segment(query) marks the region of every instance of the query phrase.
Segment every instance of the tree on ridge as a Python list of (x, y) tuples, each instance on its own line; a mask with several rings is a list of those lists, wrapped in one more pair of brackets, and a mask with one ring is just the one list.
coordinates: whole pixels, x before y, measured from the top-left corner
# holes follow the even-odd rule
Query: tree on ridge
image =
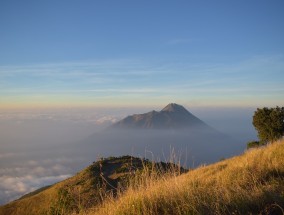
[(253, 124), (258, 133), (259, 140), (261, 145), (269, 143), (277, 140), (283, 137), (284, 133), (284, 107), (278, 107), (278, 106), (274, 108), (266, 108), (268, 107), (261, 108), (257, 108), (257, 109), (254, 114), (253, 119)]

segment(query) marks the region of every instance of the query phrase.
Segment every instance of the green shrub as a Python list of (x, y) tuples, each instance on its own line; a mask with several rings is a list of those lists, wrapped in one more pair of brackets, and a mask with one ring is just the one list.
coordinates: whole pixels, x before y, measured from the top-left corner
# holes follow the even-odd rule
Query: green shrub
[(259, 147), (260, 146), (264, 144), (262, 144), (258, 141), (251, 141), (247, 143), (247, 149)]

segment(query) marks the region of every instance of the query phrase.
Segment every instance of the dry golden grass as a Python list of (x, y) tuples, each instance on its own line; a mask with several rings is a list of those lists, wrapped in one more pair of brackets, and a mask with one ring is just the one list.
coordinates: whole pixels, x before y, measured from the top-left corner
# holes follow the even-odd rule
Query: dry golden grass
[[(208, 166), (203, 166), (182, 175), (175, 165), (168, 172), (160, 171), (153, 165), (145, 164), (142, 172), (138, 170), (134, 176), (131, 174), (130, 181), (119, 189), (116, 189), (115, 195), (111, 192), (100, 192), (101, 201), (96, 201), (96, 199), (90, 198), (89, 194), (96, 191), (92, 185), (95, 181), (94, 174), (90, 167), (73, 177), (63, 181), (37, 194), (15, 201), (0, 208), (0, 214), (50, 214), (55, 215), (71, 214), (94, 215), (131, 214), (136, 215), (143, 214), (147, 215), (162, 214), (178, 215), (185, 214), (283, 214), (284, 202), (284, 140), (264, 147), (250, 150), (243, 154)], [(53, 204), (52, 202), (58, 202), (57, 196), (58, 192), (62, 188), (72, 191), (72, 204), (65, 205)], [(68, 195), (60, 197), (59, 203), (63, 203), (68, 201)], [(119, 174), (109, 174), (110, 179), (116, 178)]]
[(141, 175), (136, 177), (127, 190), (116, 197), (111, 197), (101, 205), (90, 210), (86, 214), (90, 215), (97, 214), (105, 215), (110, 214), (131, 214), (135, 215), (142, 214), (148, 215), (155, 214), (258, 214), (282, 214), (284, 205), (284, 141), (280, 141), (264, 147), (250, 150), (242, 155), (225, 160), (212, 165), (201, 167), (181, 175), (173, 173), (160, 176), (154, 173), (150, 174), (147, 170)]

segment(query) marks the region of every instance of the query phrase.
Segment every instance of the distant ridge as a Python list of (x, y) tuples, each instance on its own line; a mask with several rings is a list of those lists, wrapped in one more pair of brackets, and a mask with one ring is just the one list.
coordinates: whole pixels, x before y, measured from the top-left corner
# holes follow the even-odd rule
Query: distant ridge
[(135, 114), (127, 117), (119, 121), (111, 126), (111, 128), (120, 129), (132, 129), (130, 128), (137, 129), (182, 129), (191, 128), (195, 127), (200, 129), (204, 128), (209, 129), (210, 127), (205, 123), (191, 113), (181, 105), (175, 103), (171, 103), (166, 106), (160, 111), (152, 111), (147, 113), (141, 114)]

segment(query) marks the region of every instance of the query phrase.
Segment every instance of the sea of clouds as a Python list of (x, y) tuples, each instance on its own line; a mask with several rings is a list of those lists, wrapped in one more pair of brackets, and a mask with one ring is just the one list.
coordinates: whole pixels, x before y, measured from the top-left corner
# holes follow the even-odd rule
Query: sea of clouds
[(90, 164), (90, 160), (83, 156), (81, 157), (72, 154), (72, 147), (91, 134), (104, 128), (117, 120), (120, 115), (111, 115), (92, 110), (75, 110), (70, 109), (66, 110), (32, 110), (18, 111), (20, 110), (8, 111), (0, 111), (0, 204), (6, 203), (41, 187), (49, 185), (62, 180), (71, 176), (81, 169)]

